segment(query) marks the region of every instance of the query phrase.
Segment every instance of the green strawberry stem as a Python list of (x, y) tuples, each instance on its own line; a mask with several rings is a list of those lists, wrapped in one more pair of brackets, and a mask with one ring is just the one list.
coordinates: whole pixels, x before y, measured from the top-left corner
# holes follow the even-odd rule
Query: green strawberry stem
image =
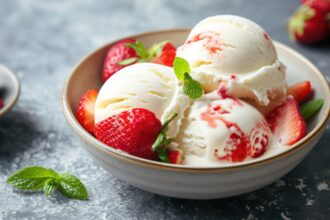
[(170, 41), (166, 40), (155, 44), (147, 50), (141, 41), (137, 41), (134, 43), (129, 43), (125, 45), (130, 48), (131, 48), (136, 52), (137, 56), (138, 57), (128, 58), (117, 63), (120, 65), (127, 65), (132, 64), (136, 62), (138, 63), (145, 62), (149, 62), (151, 59), (156, 57), (160, 55), (162, 51), (165, 44), (169, 42)]
[(161, 161), (168, 163), (169, 161), (169, 159), (166, 150), (166, 146), (172, 142), (173, 140), (172, 138), (168, 138), (166, 133), (168, 130), (168, 126), (170, 122), (174, 120), (175, 116), (176, 118), (178, 114), (176, 113), (174, 113), (170, 115), (169, 116), (164, 123), (162, 127), (161, 131), (157, 137), (155, 142), (152, 146), (152, 150), (156, 152), (157, 152), (158, 155)]

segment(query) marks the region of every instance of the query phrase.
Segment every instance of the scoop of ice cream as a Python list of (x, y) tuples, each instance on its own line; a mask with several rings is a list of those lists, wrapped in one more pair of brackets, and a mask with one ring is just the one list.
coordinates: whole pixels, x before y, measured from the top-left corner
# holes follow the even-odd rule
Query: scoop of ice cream
[(209, 165), (214, 165), (226, 162), (240, 162), (250, 158), (255, 158), (261, 156), (266, 151), (271, 134), (267, 124), (263, 116), (253, 107), (242, 100), (229, 98), (223, 99), (217, 99), (215, 93), (211, 93), (206, 95), (198, 101), (194, 102), (183, 122), (182, 129), (176, 140), (175, 140), (183, 150), (185, 155), (185, 164), (198, 166)]
[(202, 84), (206, 92), (210, 92), (218, 88), (221, 82), (226, 88), (226, 92), (231, 96), (237, 98), (251, 98), (257, 100), (260, 104), (267, 105), (270, 99), (276, 96), (277, 93), (282, 94), (286, 92), (285, 75), (285, 68), (278, 59), (275, 48), (268, 34), (258, 25), (251, 21), (241, 17), (228, 15), (222, 15), (207, 18), (198, 23), (191, 31), (186, 41), (177, 51), (177, 56), (182, 57), (188, 61), (192, 68), (192, 76)]
[(169, 136), (173, 137), (178, 133), (183, 113), (188, 106), (190, 102), (189, 98), (184, 95), (175, 75), (171, 68), (161, 65), (149, 63), (139, 63), (123, 68), (105, 82), (100, 91), (95, 104), (95, 124), (107, 118), (112, 115), (131, 108), (144, 108), (149, 110), (155, 114), (163, 123), (171, 113), (177, 113), (178, 117), (170, 124), (169, 131)]

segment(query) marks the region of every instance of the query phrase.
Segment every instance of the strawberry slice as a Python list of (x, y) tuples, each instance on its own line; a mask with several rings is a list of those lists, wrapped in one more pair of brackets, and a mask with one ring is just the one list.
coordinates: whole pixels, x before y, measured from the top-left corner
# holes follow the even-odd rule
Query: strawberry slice
[(151, 147), (155, 141), (161, 130), (162, 126), (160, 120), (156, 117), (154, 113), (146, 109), (140, 108), (134, 108), (129, 110), (123, 111), (104, 120), (100, 122), (95, 125), (95, 134), (96, 138), (110, 147), (121, 150), (133, 155), (144, 158), (149, 159), (157, 159), (157, 153), (151, 149)]
[(270, 128), (274, 135), (278, 140), (281, 144), (290, 145), (294, 144), (305, 136), (307, 132), (307, 127), (305, 122), (301, 114), (297, 101), (291, 96), (289, 96), (282, 105), (279, 106), (269, 113), (266, 118)]
[(82, 96), (77, 109), (77, 118), (79, 123), (89, 132), (93, 134), (94, 132), (94, 109), (95, 103), (98, 93), (96, 90), (89, 90)]
[(173, 66), (173, 64), (176, 54), (176, 48), (170, 43), (166, 43), (163, 47), (161, 53), (156, 57), (152, 59), (151, 59), (150, 63), (151, 62), (164, 65), (171, 67)]
[(170, 150), (166, 153), (168, 154), (169, 162), (173, 164), (182, 164), (184, 156), (182, 151), (180, 150)]
[(311, 84), (310, 81), (306, 81), (302, 82), (292, 85), (288, 87), (288, 95), (292, 95), (298, 103), (302, 103), (302, 102), (307, 100), (310, 96), (312, 92)]

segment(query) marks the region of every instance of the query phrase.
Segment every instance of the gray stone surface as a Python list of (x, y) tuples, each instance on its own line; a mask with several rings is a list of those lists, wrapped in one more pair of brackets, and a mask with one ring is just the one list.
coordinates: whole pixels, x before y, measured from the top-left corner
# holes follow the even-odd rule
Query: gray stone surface
[[(330, 44), (311, 47), (303, 46), (290, 42), (285, 31), (287, 18), (295, 10), (299, 1), (245, 0), (194, 0), (190, 1), (164, 0), (153, 1), (141, 0), (134, 1), (122, 0), (105, 1), (71, 0), (54, 1), (20, 0), (14, 1), (0, 0), (0, 62), (10, 67), (18, 76), (22, 85), (21, 97), (13, 110), (0, 120), (0, 219), (286, 219), (327, 219), (330, 213), (330, 171), (329, 130), (306, 159), (289, 174), (271, 185), (252, 193), (226, 199), (207, 201), (193, 201), (169, 198), (148, 193), (130, 186), (114, 177), (95, 164), (81, 147), (80, 143), (67, 124), (61, 111), (61, 88), (73, 65), (84, 55), (95, 48), (115, 38), (139, 32), (157, 29), (180, 27), (190, 27), (203, 18), (211, 15), (222, 14), (236, 14), (254, 20), (266, 29), (272, 37), (294, 48), (312, 60), (324, 73), (330, 76)], [(67, 171), (79, 176), (86, 185), (90, 194), (89, 201), (75, 201), (64, 198), (58, 194), (47, 198), (40, 193), (25, 193), (13, 189), (4, 182), (9, 174), (18, 169), (29, 165), (39, 165), (53, 168), (59, 171)]]

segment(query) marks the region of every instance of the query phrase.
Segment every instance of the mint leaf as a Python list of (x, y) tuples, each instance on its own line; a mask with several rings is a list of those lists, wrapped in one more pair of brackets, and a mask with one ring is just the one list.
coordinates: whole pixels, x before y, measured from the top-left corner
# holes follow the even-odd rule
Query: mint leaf
[(320, 110), (323, 105), (324, 101), (321, 99), (314, 99), (316, 100), (312, 100), (305, 103), (300, 106), (301, 113), (305, 121), (309, 120), (310, 119)]
[(13, 174), (7, 179), (7, 183), (14, 186), (15, 188), (25, 190), (37, 190), (42, 189), (46, 181), (52, 178), (58, 178), (58, 175), (54, 170), (36, 166), (32, 166), (34, 167), (28, 167), (17, 171)]
[(157, 137), (156, 141), (155, 142), (152, 146), (152, 150), (157, 152), (158, 155), (160, 160), (164, 162), (169, 162), (169, 159), (166, 150), (166, 145), (170, 144), (173, 140), (171, 138), (167, 138), (166, 132), (168, 131), (168, 126), (171, 121), (179, 114), (175, 113), (173, 114), (171, 114), (164, 123), (162, 127), (161, 131)]
[(184, 73), (184, 81), (183, 90), (184, 94), (186, 94), (189, 98), (194, 99), (200, 98), (203, 94), (204, 93), (203, 89), (200, 84), (196, 80), (192, 79), (192, 78), (188, 73)]
[(175, 57), (173, 65), (174, 71), (177, 77), (180, 81), (183, 81), (184, 79), (184, 74), (187, 73), (191, 73), (191, 71), (189, 63), (184, 59), (180, 57)]
[(86, 200), (88, 197), (88, 193), (85, 187), (81, 181), (76, 177), (72, 175), (68, 174), (60, 174), (60, 180), (59, 178), (60, 183), (59, 184), (59, 188), (58, 188), (61, 193), (67, 197), (75, 199), (84, 200)]
[(129, 58), (118, 62), (117, 64), (125, 66), (128, 65), (135, 63), (138, 59), (137, 57), (131, 57), (133, 58)]
[(58, 187), (58, 180), (54, 179), (48, 179), (45, 183), (43, 189), (44, 192), (46, 196), (48, 196), (52, 194)]
[(164, 46), (170, 41), (167, 40), (162, 42), (161, 42), (153, 45), (148, 51), (149, 55), (149, 59), (154, 57), (159, 56), (162, 51)]
[(144, 46), (142, 42), (138, 41), (134, 42), (136, 43), (128, 43), (126, 46), (133, 49), (137, 54), (137, 55), (143, 59), (147, 59), (149, 54), (148, 53), (148, 52)]
[(69, 174), (59, 174), (53, 170), (37, 166), (27, 167), (23, 169), (17, 171), (13, 174), (7, 179), (7, 183), (13, 185), (15, 188), (25, 190), (39, 190), (43, 189), (44, 192), (47, 196), (50, 195), (57, 189), (64, 195), (70, 198), (77, 199), (87, 199), (88, 195), (87, 191), (85, 187), (78, 178)]

